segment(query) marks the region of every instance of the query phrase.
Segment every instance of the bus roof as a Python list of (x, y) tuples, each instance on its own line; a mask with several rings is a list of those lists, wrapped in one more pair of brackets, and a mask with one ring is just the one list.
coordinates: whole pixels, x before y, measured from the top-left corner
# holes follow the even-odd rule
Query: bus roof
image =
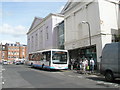
[(46, 49), (48, 50), (43, 50), (34, 52), (28, 53), (31, 54), (40, 52), (51, 51), (60, 51), (69, 52), (67, 50), (57, 49)]
[(49, 49), (45, 50), (37, 51), (38, 52), (50, 51), (63, 51), (67, 52), (67, 50), (57, 49)]

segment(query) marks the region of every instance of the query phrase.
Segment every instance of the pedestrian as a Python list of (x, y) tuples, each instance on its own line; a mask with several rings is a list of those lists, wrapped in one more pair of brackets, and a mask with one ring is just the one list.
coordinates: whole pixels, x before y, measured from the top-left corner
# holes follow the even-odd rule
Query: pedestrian
[(85, 68), (87, 72), (88, 62), (87, 58), (86, 57), (85, 60)]
[(80, 60), (79, 63), (80, 70), (82, 70), (82, 60)]
[(86, 63), (85, 58), (82, 63), (83, 73), (86, 74)]
[(68, 65), (68, 67), (71, 71), (72, 62), (70, 61)]
[(94, 67), (95, 63), (92, 57), (90, 60), (90, 71), (93, 72), (94, 72)]
[(75, 60), (74, 65), (74, 70), (75, 70), (79, 69), (76, 67), (78, 67), (78, 63), (77, 60)]
[(75, 60), (73, 59), (71, 59), (71, 67), (72, 71), (74, 68), (74, 64)]

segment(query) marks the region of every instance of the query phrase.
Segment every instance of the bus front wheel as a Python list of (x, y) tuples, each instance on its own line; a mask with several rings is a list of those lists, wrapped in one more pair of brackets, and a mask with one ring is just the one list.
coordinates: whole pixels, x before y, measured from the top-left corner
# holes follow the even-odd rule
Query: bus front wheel
[(29, 64), (32, 66), (33, 64), (34, 63)]

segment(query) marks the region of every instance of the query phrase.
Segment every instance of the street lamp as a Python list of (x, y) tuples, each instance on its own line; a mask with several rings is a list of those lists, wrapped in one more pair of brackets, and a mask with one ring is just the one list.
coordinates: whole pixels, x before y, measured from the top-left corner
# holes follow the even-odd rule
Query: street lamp
[(88, 25), (89, 33), (89, 41), (91, 47), (91, 37), (90, 26), (89, 22), (85, 21), (82, 21), (83, 24), (87, 24)]

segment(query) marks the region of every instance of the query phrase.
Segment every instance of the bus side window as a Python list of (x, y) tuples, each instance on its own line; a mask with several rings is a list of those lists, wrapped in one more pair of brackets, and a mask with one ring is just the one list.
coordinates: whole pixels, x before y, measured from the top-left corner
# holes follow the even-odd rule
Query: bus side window
[(43, 59), (44, 58), (41, 58), (41, 62)]
[(50, 56), (51, 52), (50, 51), (46, 51), (48, 52), (45, 52), (45, 59), (46, 61), (50, 61), (51, 54)]
[(44, 54), (40, 53), (40, 57), (39, 60), (42, 61), (43, 61), (43, 55)]

